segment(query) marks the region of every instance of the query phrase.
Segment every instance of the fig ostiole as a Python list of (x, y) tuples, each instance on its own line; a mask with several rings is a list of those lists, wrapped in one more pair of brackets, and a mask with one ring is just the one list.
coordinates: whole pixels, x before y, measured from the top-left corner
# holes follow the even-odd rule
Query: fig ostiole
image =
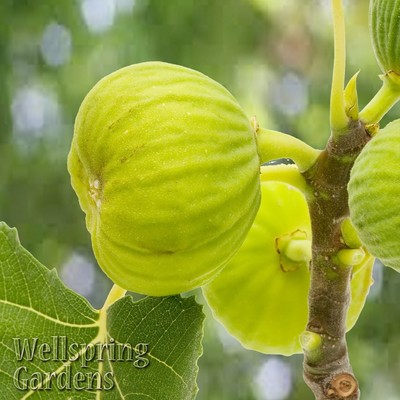
[(148, 295), (160, 296), (180, 293), (201, 286), (219, 272), (241, 245), (255, 217), (260, 203), (259, 162), (255, 136), (251, 123), (233, 96), (221, 85), (199, 72), (180, 66), (159, 62), (146, 62), (120, 69), (100, 80), (86, 96), (77, 115), (72, 146), (67, 161), (72, 184), (86, 217), (86, 224), (91, 236), (94, 253), (101, 268), (114, 282), (125, 289)]

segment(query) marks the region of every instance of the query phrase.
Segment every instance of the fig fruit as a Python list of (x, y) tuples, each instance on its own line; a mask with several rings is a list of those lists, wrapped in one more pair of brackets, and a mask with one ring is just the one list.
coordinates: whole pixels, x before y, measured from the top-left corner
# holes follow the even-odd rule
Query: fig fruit
[(202, 285), (223, 267), (241, 245), (256, 215), (260, 203), (259, 164), (255, 136), (249, 120), (233, 96), (221, 85), (199, 72), (180, 66), (159, 62), (146, 62), (120, 69), (99, 81), (88, 94), (81, 105), (76, 120), (72, 145), (68, 158), (68, 167), (72, 184), (86, 217), (86, 224), (91, 236), (94, 253), (101, 268), (114, 282), (125, 289), (148, 295), (160, 296), (181, 293)]
[(385, 74), (394, 72), (397, 76), (400, 75), (400, 0), (371, 0), (370, 5), (370, 28), (374, 50), (378, 62), (382, 70)]
[[(201, 288), (215, 318), (246, 348), (268, 354), (276, 354), (289, 355), (302, 352), (299, 338), (306, 327), (308, 316), (308, 294), (310, 282), (309, 265), (311, 257), (311, 227), (308, 206), (303, 193), (288, 184), (276, 181), (264, 181), (261, 176), (261, 188), (262, 198), (261, 205), (255, 220), (241, 248), (222, 271), (210, 282)], [(371, 282), (372, 267), (371, 256), (367, 254), (352, 280), (351, 288), (353, 297), (347, 317), (347, 328), (352, 328), (363, 307)]]
[(395, 269), (400, 272), (400, 241), (398, 233), (400, 225), (400, 119), (392, 122), (378, 132), (363, 149), (352, 168), (350, 180), (348, 185), (350, 213), (351, 219), (359, 235), (361, 240), (369, 251), (386, 265)]

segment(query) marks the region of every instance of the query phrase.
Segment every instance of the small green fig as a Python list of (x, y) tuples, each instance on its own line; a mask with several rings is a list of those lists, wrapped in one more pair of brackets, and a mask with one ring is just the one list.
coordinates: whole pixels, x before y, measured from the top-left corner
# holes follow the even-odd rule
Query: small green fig
[(350, 214), (352, 222), (359, 234), (361, 240), (370, 252), (376, 257), (381, 259), (384, 264), (395, 269), (400, 272), (400, 241), (399, 237), (400, 221), (400, 119), (389, 124), (376, 135), (365, 147), (357, 159), (351, 172), (350, 182), (348, 186)]
[[(310, 283), (309, 265), (311, 258), (311, 225), (307, 202), (303, 194), (299, 190), (288, 184), (276, 181), (264, 181), (262, 173), (261, 182), (262, 201), (256, 218), (241, 248), (222, 271), (208, 284), (202, 287), (203, 292), (215, 318), (246, 348), (268, 354), (276, 354), (289, 355), (303, 352), (299, 339), (306, 327), (308, 316), (308, 294)], [(366, 255), (353, 277), (351, 285), (352, 298), (347, 317), (347, 328), (350, 329), (356, 321), (362, 309), (371, 284), (373, 257)], [(268, 166), (262, 169), (269, 177)]]
[(86, 214), (86, 224), (91, 236), (94, 253), (101, 268), (119, 286), (142, 294), (160, 296), (188, 291), (205, 283), (224, 266), (241, 245), (254, 219), (260, 203), (259, 164), (255, 136), (249, 120), (235, 99), (224, 87), (201, 73), (180, 66), (159, 62), (147, 62), (120, 69), (99, 81), (87, 95), (78, 112), (68, 164), (72, 185), (77, 194), (81, 207)]
[(374, 50), (378, 62), (382, 70), (386, 74), (393, 74), (400, 79), (400, 0), (371, 0), (370, 5), (370, 28)]

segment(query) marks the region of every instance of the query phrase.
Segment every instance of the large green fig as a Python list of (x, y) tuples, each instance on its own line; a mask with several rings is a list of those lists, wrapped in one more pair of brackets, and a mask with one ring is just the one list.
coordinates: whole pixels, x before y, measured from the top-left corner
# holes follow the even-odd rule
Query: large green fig
[(370, 5), (370, 27), (373, 45), (376, 57), (381, 68), (384, 73), (389, 73), (393, 72), (397, 75), (400, 75), (400, 0), (371, 0)]
[(94, 252), (100, 266), (111, 279), (123, 288), (148, 295), (168, 295), (190, 290), (203, 284), (222, 268), (241, 245), (254, 219), (260, 202), (259, 165), (255, 136), (250, 122), (235, 99), (224, 87), (201, 73), (180, 66), (159, 62), (147, 62), (126, 67), (107, 76), (98, 82), (83, 101), (76, 119), (74, 136), (68, 162), (72, 185), (78, 196), (81, 207), (86, 214), (86, 224), (91, 235)]
[[(202, 288), (206, 299), (216, 319), (220, 321), (231, 334), (239, 340), (244, 347), (264, 353), (288, 355), (302, 352), (299, 338), (306, 327), (308, 316), (308, 294), (310, 282), (309, 265), (311, 257), (311, 225), (307, 203), (302, 193), (291, 185), (276, 181), (266, 181), (262, 180), (261, 186), (262, 198), (261, 205), (253, 225), (241, 248), (222, 271), (210, 282)], [(347, 328), (350, 329), (355, 323), (364, 305), (371, 283), (373, 257), (367, 254), (354, 275), (351, 283), (352, 299), (347, 317)], [(266, 176), (270, 175), (266, 166)]]
[(352, 221), (362, 241), (370, 252), (375, 256), (381, 259), (384, 264), (393, 268), (400, 272), (400, 241), (399, 237), (400, 223), (400, 120), (396, 120), (385, 127), (367, 144), (357, 159), (351, 172), (351, 178), (348, 186), (350, 213)]

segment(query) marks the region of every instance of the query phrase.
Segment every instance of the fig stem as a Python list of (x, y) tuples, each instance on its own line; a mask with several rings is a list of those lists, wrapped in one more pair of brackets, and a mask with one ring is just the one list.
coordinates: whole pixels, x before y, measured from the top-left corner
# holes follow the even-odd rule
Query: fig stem
[(280, 164), (276, 165), (261, 166), (260, 181), (277, 181), (286, 183), (293, 186), (299, 190), (304, 193), (306, 190), (307, 185), (305, 180), (299, 171), (298, 167), (293, 164), (288, 165), (286, 164)]
[(365, 251), (361, 248), (359, 249), (344, 249), (340, 250), (337, 254), (337, 260), (340, 265), (345, 266), (353, 266), (357, 265), (361, 263), (365, 256)]
[(308, 331), (304, 331), (300, 336), (300, 342), (302, 347), (305, 352), (311, 352), (315, 351), (319, 349), (322, 343), (322, 339), (320, 335), (314, 332)]
[(261, 164), (273, 160), (283, 158), (290, 158), (295, 162), (301, 172), (308, 170), (316, 161), (321, 151), (313, 148), (301, 140), (288, 134), (272, 130), (265, 129), (260, 127), (256, 130), (258, 151)]
[(344, 242), (349, 248), (353, 249), (357, 249), (361, 247), (363, 245), (355, 228), (352, 223), (350, 218), (346, 218), (343, 222), (341, 226), (341, 234)]
[(330, 123), (333, 136), (339, 136), (345, 133), (349, 122), (346, 114), (344, 92), (345, 72), (346, 54), (345, 31), (344, 13), (342, 0), (332, 0), (333, 21), (334, 35), (334, 60), (331, 91), (330, 106)]
[(289, 259), (293, 261), (298, 262), (307, 261), (307, 262), (311, 261), (312, 256), (311, 247), (311, 241), (307, 239), (301, 240), (297, 239), (293, 239), (288, 242), (283, 250), (283, 254)]
[(102, 308), (102, 310), (106, 310), (114, 303), (118, 300), (125, 296), (127, 290), (123, 289), (117, 285), (115, 284), (114, 284), (109, 293)]
[(370, 125), (377, 124), (390, 110), (400, 99), (400, 85), (396, 85), (387, 75), (382, 76), (383, 83), (380, 89), (368, 104), (364, 108), (360, 113), (359, 117), (366, 125)]

